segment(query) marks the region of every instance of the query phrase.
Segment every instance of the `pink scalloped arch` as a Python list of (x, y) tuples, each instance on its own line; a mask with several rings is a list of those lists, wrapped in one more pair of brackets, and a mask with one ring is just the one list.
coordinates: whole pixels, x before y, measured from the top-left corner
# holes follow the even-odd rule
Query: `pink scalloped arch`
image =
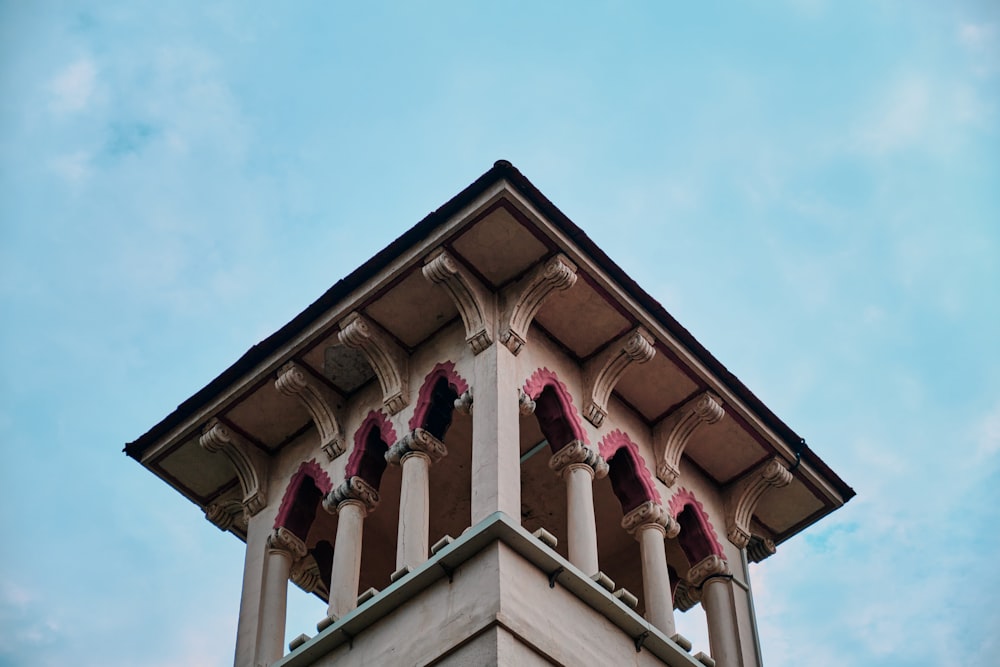
[(427, 413), (431, 406), (432, 395), (434, 387), (441, 378), (447, 379), (449, 386), (460, 396), (468, 390), (468, 383), (456, 372), (454, 362), (446, 361), (435, 365), (425, 378), (419, 392), (416, 407), (413, 415), (409, 421), (408, 426), (411, 431), (423, 426)]
[(604, 436), (598, 447), (600, 455), (609, 463), (619, 454), (629, 457), (637, 480), (640, 485), (640, 489), (629, 489), (625, 497), (620, 498), (623, 507), (623, 511), (627, 512), (646, 501), (662, 504), (662, 500), (651, 474), (645, 462), (638, 449), (638, 445), (618, 428)]
[[(292, 476), (287, 486), (274, 523), (274, 528), (287, 526), (291, 517), (292, 511), (301, 488), (307, 477), (321, 494), (325, 495), (332, 490), (333, 485), (329, 476), (319, 465), (315, 459), (310, 459), (309, 461), (303, 462)], [(298, 537), (305, 539), (304, 535)]]
[[(537, 369), (528, 379), (523, 386), (523, 392), (533, 400), (538, 398), (547, 387), (551, 387), (557, 396), (561, 409), (561, 415), (571, 430), (574, 439), (580, 440), (586, 444), (590, 444), (589, 439), (583, 427), (582, 422), (573, 404), (572, 397), (564, 383), (559, 380), (555, 372), (545, 367)], [(554, 450), (568, 443), (549, 443)], [(536, 412), (536, 417), (540, 416)]]
[[(698, 561), (709, 555), (716, 555), (724, 559), (724, 552), (715, 530), (702, 503), (698, 500), (693, 492), (681, 487), (671, 498), (668, 506), (671, 514), (676, 520), (686, 507), (690, 507), (695, 515), (698, 530), (701, 534), (702, 538), (701, 550), (707, 552), (696, 554), (690, 564), (693, 565)], [(681, 535), (677, 538), (690, 561), (692, 557), (691, 550), (688, 546), (689, 540)], [(685, 532), (682, 525), (682, 534)]]
[(346, 480), (358, 475), (365, 452), (366, 443), (369, 435), (373, 429), (378, 431), (381, 440), (387, 447), (391, 447), (396, 441), (396, 434), (392, 425), (385, 414), (380, 410), (371, 410), (355, 433), (354, 444), (346, 466), (345, 475)]

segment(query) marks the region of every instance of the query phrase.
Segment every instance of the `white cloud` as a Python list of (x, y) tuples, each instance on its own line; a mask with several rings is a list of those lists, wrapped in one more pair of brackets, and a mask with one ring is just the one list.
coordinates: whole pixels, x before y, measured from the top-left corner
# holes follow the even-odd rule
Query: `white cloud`
[(895, 151), (918, 142), (924, 134), (930, 116), (931, 90), (929, 84), (923, 77), (910, 75), (890, 86), (885, 97), (877, 103), (876, 107), (865, 122), (859, 137), (860, 148), (864, 152), (883, 154)]
[(50, 160), (50, 168), (67, 182), (74, 185), (79, 185), (85, 182), (89, 177), (91, 173), (90, 154), (85, 151), (76, 151), (71, 153), (60, 155)]
[(978, 422), (975, 440), (975, 459), (980, 463), (1000, 453), (1000, 402)]
[(84, 111), (89, 105), (95, 94), (98, 72), (95, 63), (89, 58), (85, 57), (75, 61), (64, 68), (49, 82), (48, 89), (51, 95), (51, 108), (57, 112), (68, 113)]
[(958, 33), (959, 41), (965, 46), (972, 49), (980, 49), (988, 47), (994, 39), (996, 35), (995, 27), (991, 24), (964, 23), (959, 26)]

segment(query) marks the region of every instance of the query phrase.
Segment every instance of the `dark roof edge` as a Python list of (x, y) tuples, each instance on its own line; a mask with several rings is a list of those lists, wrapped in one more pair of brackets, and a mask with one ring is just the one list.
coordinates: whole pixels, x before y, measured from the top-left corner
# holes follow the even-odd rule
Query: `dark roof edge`
[(854, 491), (814, 453), (802, 443), (802, 439), (781, 420), (659, 304), (598, 247), (588, 236), (507, 160), (498, 160), (490, 169), (446, 203), (423, 219), (343, 279), (339, 280), (319, 298), (276, 332), (252, 347), (233, 364), (135, 441), (125, 444), (124, 453), (138, 461), (149, 447), (241, 376), (267, 358), (276, 349), (292, 339), (311, 322), (377, 273), (405, 250), (427, 236), (430, 231), (469, 204), (491, 184), (505, 178), (580, 247), (601, 268), (667, 329), (761, 418), (764, 423), (801, 454), (804, 461), (833, 483), (845, 502), (855, 495)]

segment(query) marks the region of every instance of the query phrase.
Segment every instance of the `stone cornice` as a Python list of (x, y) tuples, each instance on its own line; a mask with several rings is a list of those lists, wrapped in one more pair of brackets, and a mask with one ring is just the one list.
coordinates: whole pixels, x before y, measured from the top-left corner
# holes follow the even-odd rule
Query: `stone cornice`
[(535, 316), (547, 297), (555, 291), (568, 289), (574, 285), (577, 278), (577, 266), (563, 254), (558, 254), (536, 268), (514, 286), (508, 295), (500, 326), (500, 341), (515, 355), (519, 354), (526, 342), (528, 330)]
[(230, 429), (217, 419), (212, 419), (205, 427), (199, 441), (200, 445), (207, 451), (211, 453), (221, 452), (227, 457), (234, 467), (243, 494), (242, 504), (247, 516), (255, 516), (267, 503), (266, 492), (263, 486), (267, 467), (267, 461), (246, 438)]
[(643, 526), (654, 525), (659, 527), (663, 533), (665, 538), (673, 538), (677, 536), (680, 530), (679, 524), (669, 511), (661, 505), (651, 501), (647, 501), (626, 514), (621, 521), (622, 527), (630, 534), (637, 535), (637, 531)]
[(549, 467), (561, 477), (569, 469), (573, 466), (580, 465), (587, 466), (593, 471), (595, 478), (600, 479), (608, 474), (608, 465), (598, 452), (579, 440), (574, 440), (563, 447), (550, 458)]
[(621, 377), (629, 366), (634, 363), (645, 363), (652, 359), (655, 354), (654, 341), (648, 332), (639, 327), (621, 337), (592, 359), (587, 362), (584, 371), (583, 416), (595, 426), (600, 427), (607, 415), (607, 404), (611, 393)]
[(278, 370), (275, 386), (284, 395), (298, 397), (312, 417), (320, 436), (321, 447), (331, 461), (342, 454), (347, 449), (338, 414), (341, 398), (338, 394), (294, 361), (290, 361)]
[(385, 455), (386, 461), (393, 464), (399, 464), (410, 453), (421, 453), (429, 457), (431, 463), (435, 463), (447, 455), (447, 449), (443, 443), (427, 431), (421, 428), (417, 428), (407, 434), (389, 448)]
[(475, 355), (490, 347), (493, 341), (496, 301), (495, 296), (476, 278), (443, 249), (439, 248), (427, 257), (422, 272), (426, 279), (445, 288), (448, 292), (460, 313), (466, 330), (466, 341)]
[(340, 322), (340, 331), (338, 337), (341, 343), (362, 352), (378, 378), (383, 394), (383, 403), (390, 414), (396, 414), (409, 403), (408, 386), (408, 357), (404, 350), (386, 333), (376, 324), (366, 317), (355, 311), (350, 314)]
[(376, 489), (359, 477), (353, 476), (334, 488), (323, 500), (322, 504), (325, 510), (332, 514), (337, 513), (341, 503), (353, 500), (361, 502), (367, 512), (373, 511), (379, 503), (379, 495)]
[(684, 450), (696, 429), (703, 424), (715, 424), (726, 414), (719, 398), (710, 392), (703, 392), (688, 401), (665, 418), (654, 428), (653, 435), (657, 477), (669, 487), (675, 484), (680, 474), (680, 460)]
[(730, 485), (724, 493), (726, 513), (727, 536), (730, 541), (739, 548), (746, 548), (751, 538), (750, 522), (758, 502), (765, 492), (772, 487), (777, 488), (787, 486), (794, 478), (781, 457), (774, 457), (754, 469)]

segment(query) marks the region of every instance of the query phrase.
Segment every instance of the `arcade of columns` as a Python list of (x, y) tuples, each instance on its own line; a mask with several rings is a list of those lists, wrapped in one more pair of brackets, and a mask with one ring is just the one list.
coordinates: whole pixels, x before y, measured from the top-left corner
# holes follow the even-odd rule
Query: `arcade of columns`
[[(677, 540), (691, 565), (681, 587), (688, 604), (701, 600), (707, 617), (712, 657), (720, 667), (741, 664), (732, 572), (706, 513), (692, 493), (679, 486), (681, 457), (691, 436), (702, 425), (717, 423), (725, 414), (720, 399), (708, 391), (690, 400), (653, 428), (656, 476), (674, 494), (665, 506), (635, 444), (618, 429), (595, 447), (589, 444), (566, 386), (548, 369), (539, 369), (520, 387), (515, 360), (526, 344), (531, 321), (549, 294), (574, 285), (577, 267), (563, 255), (552, 257), (511, 287), (504, 306), (469, 272), (440, 248), (425, 259), (423, 276), (448, 291), (462, 316), (467, 342), (474, 354), (474, 392), (448, 363), (437, 365), (420, 390), (409, 433), (397, 440), (382, 411), (372, 411), (357, 432), (342, 483), (334, 486), (314, 462), (313, 483), (322, 495), (322, 508), (338, 516), (330, 576), (328, 617), (320, 625), (320, 630), (351, 612), (358, 604), (364, 522), (379, 503), (378, 483), (386, 463), (402, 468), (394, 582), (429, 558), (429, 469), (446, 454), (442, 429), (431, 426), (434, 411), (443, 408), (432, 396), (435, 385), (447, 383), (449, 406), (472, 415), (472, 525), (497, 511), (520, 517), (520, 473), (519, 414), (534, 414), (552, 450), (549, 468), (566, 484), (568, 561), (600, 584), (608, 579), (600, 572), (592, 482), (610, 473), (624, 513), (621, 525), (639, 544), (646, 620), (668, 637), (677, 637), (673, 618), (674, 598), (664, 540)], [(240, 619), (251, 618), (250, 608), (257, 604), (256, 633), (240, 628), (237, 643), (237, 664), (268, 665), (282, 657), (288, 579), (316, 586), (317, 576), (300, 568), (307, 551), (303, 535), (284, 524), (281, 510), (272, 530), (261, 535), (262, 524), (248, 521), (247, 559)], [(379, 380), (385, 412), (394, 416), (409, 404), (408, 357), (398, 344), (360, 313), (351, 313), (340, 322), (339, 341), (362, 352)], [(241, 512), (246, 520), (266, 506), (267, 457), (219, 421), (213, 419), (202, 432), (201, 446), (229, 457), (237, 472), (243, 498), (239, 508), (207, 507), (208, 517), (220, 525)], [(625, 335), (587, 363), (583, 370), (583, 417), (597, 427), (605, 421), (611, 391), (628, 366), (647, 362), (655, 353), (652, 336), (640, 327)], [(284, 394), (297, 397), (311, 414), (328, 461), (348, 450), (332, 390), (293, 361), (278, 369), (275, 385)], [(740, 550), (751, 544), (750, 520), (758, 500), (767, 489), (787, 485), (792, 479), (785, 461), (774, 457), (725, 490), (727, 538)], [(265, 552), (259, 600), (251, 596), (253, 549)]]

